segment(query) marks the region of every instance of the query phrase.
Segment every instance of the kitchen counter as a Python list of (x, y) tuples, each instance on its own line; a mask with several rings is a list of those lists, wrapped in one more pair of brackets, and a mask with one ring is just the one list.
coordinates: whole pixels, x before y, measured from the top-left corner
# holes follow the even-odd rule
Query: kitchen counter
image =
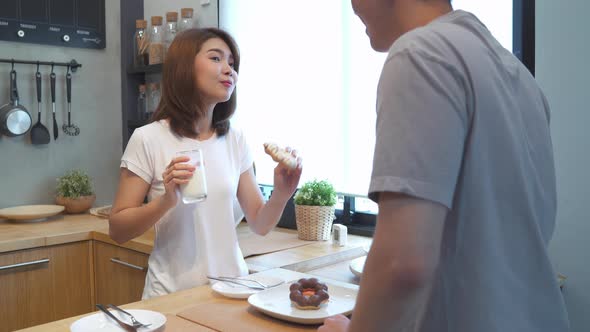
[[(350, 286), (359, 282), (348, 269), (348, 262), (357, 257), (364, 256), (371, 242), (371, 238), (349, 235), (347, 245), (342, 247), (332, 245), (331, 241), (302, 241), (297, 239), (295, 230), (276, 228), (265, 237), (253, 234), (245, 222), (237, 226), (238, 238), (251, 273), (258, 273), (279, 277), (289, 281), (304, 277), (316, 276), (334, 283), (341, 283)], [(151, 230), (136, 239), (120, 245), (109, 238), (107, 220), (87, 214), (80, 215), (60, 215), (46, 221), (31, 223), (0, 221), (0, 253), (88, 240), (100, 241), (148, 254), (152, 251), (155, 232)], [(272, 327), (278, 321), (258, 313), (254, 318), (240, 310), (248, 310), (248, 304), (244, 301), (240, 302), (222, 297), (212, 292), (210, 286), (206, 285), (153, 299), (131, 303), (123, 307), (147, 309), (161, 312), (167, 315), (172, 327), (190, 323), (199, 331), (209, 331), (208, 328), (181, 318), (175, 315), (200, 303), (212, 302), (229, 304), (228, 310), (235, 314), (240, 313), (241, 317), (249, 320), (266, 319)], [(72, 322), (85, 315), (77, 316), (26, 329), (25, 331), (68, 331)], [(278, 331), (282, 327), (279, 322)], [(304, 325), (301, 330), (307, 329)]]
[[(331, 241), (302, 241), (297, 239), (295, 230), (276, 228), (264, 237), (253, 234), (245, 222), (237, 226), (238, 237), (248, 265), (251, 272), (258, 272), (274, 268), (283, 268), (300, 272), (306, 272), (317, 269), (365, 255), (371, 242), (371, 238), (349, 235), (347, 245), (342, 247), (332, 245)], [(35, 248), (87, 240), (96, 240), (147, 254), (151, 253), (153, 247), (155, 232), (151, 230), (136, 238), (123, 244), (118, 244), (108, 236), (108, 220), (87, 214), (77, 215), (59, 215), (48, 220), (39, 222), (22, 222), (0, 221), (0, 253), (24, 249)]]
[[(268, 327), (277, 327), (273, 330), (282, 331), (286, 326), (283, 322), (248, 309), (249, 306), (247, 300), (241, 300), (229, 299), (215, 293), (211, 289), (209, 285), (202, 286), (155, 298), (128, 304), (121, 307), (128, 309), (143, 309), (157, 311), (171, 316), (175, 316), (187, 310), (200, 304), (224, 304), (220, 308), (220, 310), (227, 306), (229, 317), (226, 318), (233, 327), (230, 331), (241, 331), (241, 324), (256, 322), (263, 323)], [(49, 323), (21, 330), (23, 332), (58, 332), (69, 331), (69, 326), (78, 319), (87, 315), (86, 314)], [(287, 281), (292, 281), (304, 277), (310, 277), (310, 275), (283, 269), (277, 268), (264, 271), (259, 273), (261, 275), (277, 277)], [(307, 326), (303, 325), (289, 324), (288, 327), (290, 331), (300, 331), (315, 330), (318, 326)], [(350, 288), (358, 289), (358, 286), (353, 285), (325, 278), (321, 278), (325, 282)], [(202, 327), (204, 323), (186, 321)], [(219, 326), (207, 326), (216, 330), (224, 327)], [(236, 310), (242, 313), (238, 316), (232, 317)], [(288, 300), (288, 294), (285, 294), (285, 299)], [(212, 323), (205, 323), (209, 325)]]
[(17, 222), (4, 220), (0, 221), (0, 253), (24, 249), (35, 248), (87, 240), (97, 240), (145, 253), (149, 254), (153, 247), (154, 235), (154, 231), (149, 231), (137, 238), (124, 244), (119, 245), (109, 238), (108, 231), (108, 220), (88, 214), (76, 214), (74, 215), (59, 215), (43, 221), (35, 222)]

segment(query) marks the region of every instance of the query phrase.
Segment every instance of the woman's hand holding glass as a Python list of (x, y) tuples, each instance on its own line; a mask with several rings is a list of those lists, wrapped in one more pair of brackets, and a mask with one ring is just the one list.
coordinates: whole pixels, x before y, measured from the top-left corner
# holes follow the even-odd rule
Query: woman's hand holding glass
[(164, 200), (166, 202), (172, 207), (176, 205), (178, 200), (177, 189), (179, 185), (188, 183), (192, 176), (195, 170), (195, 166), (186, 163), (191, 159), (187, 156), (180, 156), (172, 159), (166, 169), (162, 174), (165, 189)]

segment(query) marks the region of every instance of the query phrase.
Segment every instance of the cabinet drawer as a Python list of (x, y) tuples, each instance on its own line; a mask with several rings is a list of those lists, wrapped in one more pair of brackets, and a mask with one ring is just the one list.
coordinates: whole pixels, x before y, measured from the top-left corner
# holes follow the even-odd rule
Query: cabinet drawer
[(117, 305), (124, 304), (141, 300), (147, 269), (148, 260), (149, 256), (146, 254), (112, 245), (97, 241), (95, 241), (95, 276), (96, 302), (104, 304), (113, 304)]
[(41, 324), (53, 320), (53, 315), (48, 305), (52, 300), (51, 296), (52, 290), (50, 265), (52, 264), (49, 249), (42, 248), (40, 249), (32, 249), (0, 254), (0, 323), (0, 331), (11, 331), (25, 327)]
[(91, 265), (92, 253), (89, 241), (80, 242), (41, 248), (22, 250), (0, 254), (0, 331), (11, 331), (89, 312), (92, 310), (92, 282)]

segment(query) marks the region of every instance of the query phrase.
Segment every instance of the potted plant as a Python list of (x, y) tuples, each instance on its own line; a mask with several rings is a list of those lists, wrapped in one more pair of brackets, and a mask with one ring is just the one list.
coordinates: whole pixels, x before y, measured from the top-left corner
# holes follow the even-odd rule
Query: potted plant
[(80, 170), (71, 170), (61, 177), (57, 179), (56, 198), (56, 203), (65, 207), (65, 211), (68, 213), (81, 213), (86, 211), (91, 208), (96, 198), (93, 192), (91, 180), (89, 176), (84, 172)]
[(324, 180), (320, 181), (314, 180), (305, 183), (297, 192), (294, 197), (296, 221), (299, 239), (306, 240), (328, 240), (330, 237), (331, 226), (334, 219), (334, 213), (337, 196), (334, 187), (327, 181)]

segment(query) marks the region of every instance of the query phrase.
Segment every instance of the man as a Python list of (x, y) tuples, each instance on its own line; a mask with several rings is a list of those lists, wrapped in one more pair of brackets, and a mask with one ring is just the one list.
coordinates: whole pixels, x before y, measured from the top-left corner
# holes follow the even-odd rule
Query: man
[(356, 306), (350, 322), (344, 315), (327, 319), (319, 331), (415, 331), (458, 332), (539, 331), (556, 332), (569, 330), (567, 314), (547, 252), (547, 246), (554, 229), (556, 210), (555, 176), (549, 125), (549, 107), (535, 80), (521, 63), (498, 43), (482, 23), (470, 13), (452, 10), (449, 0), (351, 0), (354, 10), (364, 23), (373, 49), (389, 53), (380, 78), (377, 96), (377, 135), (369, 197), (380, 204), (373, 244), (365, 265)]

